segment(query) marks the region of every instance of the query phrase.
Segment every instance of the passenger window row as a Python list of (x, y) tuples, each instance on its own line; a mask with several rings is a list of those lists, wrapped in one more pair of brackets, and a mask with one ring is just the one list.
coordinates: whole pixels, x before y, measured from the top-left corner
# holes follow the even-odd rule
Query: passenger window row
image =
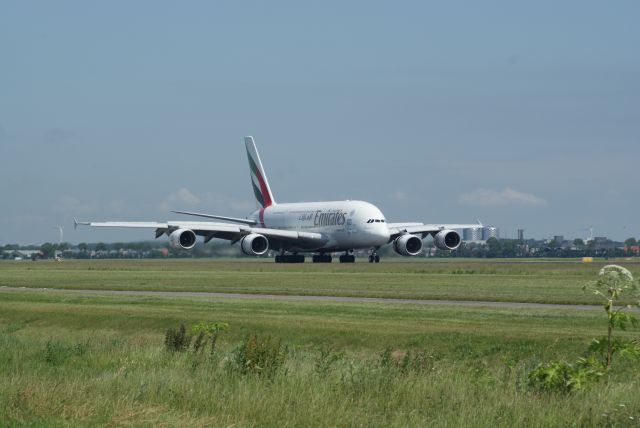
[(379, 223), (383, 223), (386, 221), (383, 219), (370, 219), (366, 222), (369, 223), (375, 223), (373, 222)]

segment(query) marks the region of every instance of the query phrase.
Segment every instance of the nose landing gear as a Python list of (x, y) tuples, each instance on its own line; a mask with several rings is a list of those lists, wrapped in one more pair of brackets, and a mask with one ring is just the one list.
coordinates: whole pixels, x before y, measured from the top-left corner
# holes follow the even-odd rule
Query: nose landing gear
[(380, 262), (380, 258), (376, 251), (377, 250), (372, 250), (371, 254), (369, 256), (369, 263), (378, 263)]

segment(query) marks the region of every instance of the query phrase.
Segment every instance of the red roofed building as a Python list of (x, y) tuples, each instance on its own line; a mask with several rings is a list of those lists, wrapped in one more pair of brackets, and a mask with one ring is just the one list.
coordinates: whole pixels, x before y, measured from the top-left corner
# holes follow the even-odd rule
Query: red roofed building
[(635, 245), (637, 246), (625, 246), (625, 251), (627, 252), (631, 252), (637, 255), (640, 255), (640, 245)]

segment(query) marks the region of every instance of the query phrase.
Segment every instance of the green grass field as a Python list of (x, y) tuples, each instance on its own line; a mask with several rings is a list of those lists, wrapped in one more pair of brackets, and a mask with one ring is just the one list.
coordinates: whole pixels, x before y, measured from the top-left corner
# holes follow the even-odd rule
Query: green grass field
[[(539, 393), (526, 385), (526, 374), (540, 362), (555, 359), (574, 360), (583, 354), (591, 339), (605, 333), (604, 311), (437, 306), (187, 298), (29, 293), (25, 291), (0, 294), (0, 425), (21, 426), (481, 426), (637, 426), (640, 415), (640, 364), (624, 360), (617, 361), (607, 380), (576, 394)], [(529, 263), (453, 261), (342, 265), (277, 266), (260, 262), (169, 261), (110, 261), (46, 263), (0, 263), (0, 286), (48, 287), (53, 288), (220, 291), (230, 292), (434, 298), (548, 302), (592, 302), (579, 287), (594, 277), (600, 265), (543, 262)], [(241, 374), (232, 365), (234, 350), (248, 334), (280, 337), (288, 348), (284, 367), (271, 377)], [(226, 321), (230, 326), (213, 357), (188, 352), (176, 355), (163, 350), (164, 331), (182, 322), (188, 325), (201, 321)], [(407, 351), (425, 356), (419, 367), (403, 368), (380, 357), (388, 347), (399, 362)], [(637, 275), (639, 265), (620, 261)], [(638, 338), (638, 330), (630, 330), (625, 335)]]
[[(597, 303), (592, 295), (576, 292), (584, 283), (594, 278), (603, 262), (584, 264), (577, 262), (537, 261), (525, 262), (501, 261), (460, 261), (439, 259), (434, 261), (388, 262), (375, 265), (360, 262), (352, 265), (330, 264), (276, 265), (271, 261), (223, 261), (199, 260), (89, 261), (41, 262), (0, 262), (0, 286), (82, 289), (189, 291), (347, 296), (456, 300), (471, 300), (555, 303)], [(636, 275), (640, 275), (640, 264), (636, 262), (622, 261)]]

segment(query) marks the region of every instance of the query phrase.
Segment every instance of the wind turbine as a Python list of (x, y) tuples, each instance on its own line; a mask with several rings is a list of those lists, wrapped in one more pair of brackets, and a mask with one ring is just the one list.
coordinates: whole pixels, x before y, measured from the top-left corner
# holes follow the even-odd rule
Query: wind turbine
[(59, 226), (55, 226), (54, 229), (57, 229), (59, 232), (59, 244), (62, 244), (64, 235), (63, 228), (61, 225), (57, 225)]
[(585, 243), (587, 243), (591, 241), (593, 241), (594, 237), (594, 229), (591, 225), (591, 227), (583, 229), (585, 231), (589, 231), (589, 236), (586, 240), (585, 238)]

